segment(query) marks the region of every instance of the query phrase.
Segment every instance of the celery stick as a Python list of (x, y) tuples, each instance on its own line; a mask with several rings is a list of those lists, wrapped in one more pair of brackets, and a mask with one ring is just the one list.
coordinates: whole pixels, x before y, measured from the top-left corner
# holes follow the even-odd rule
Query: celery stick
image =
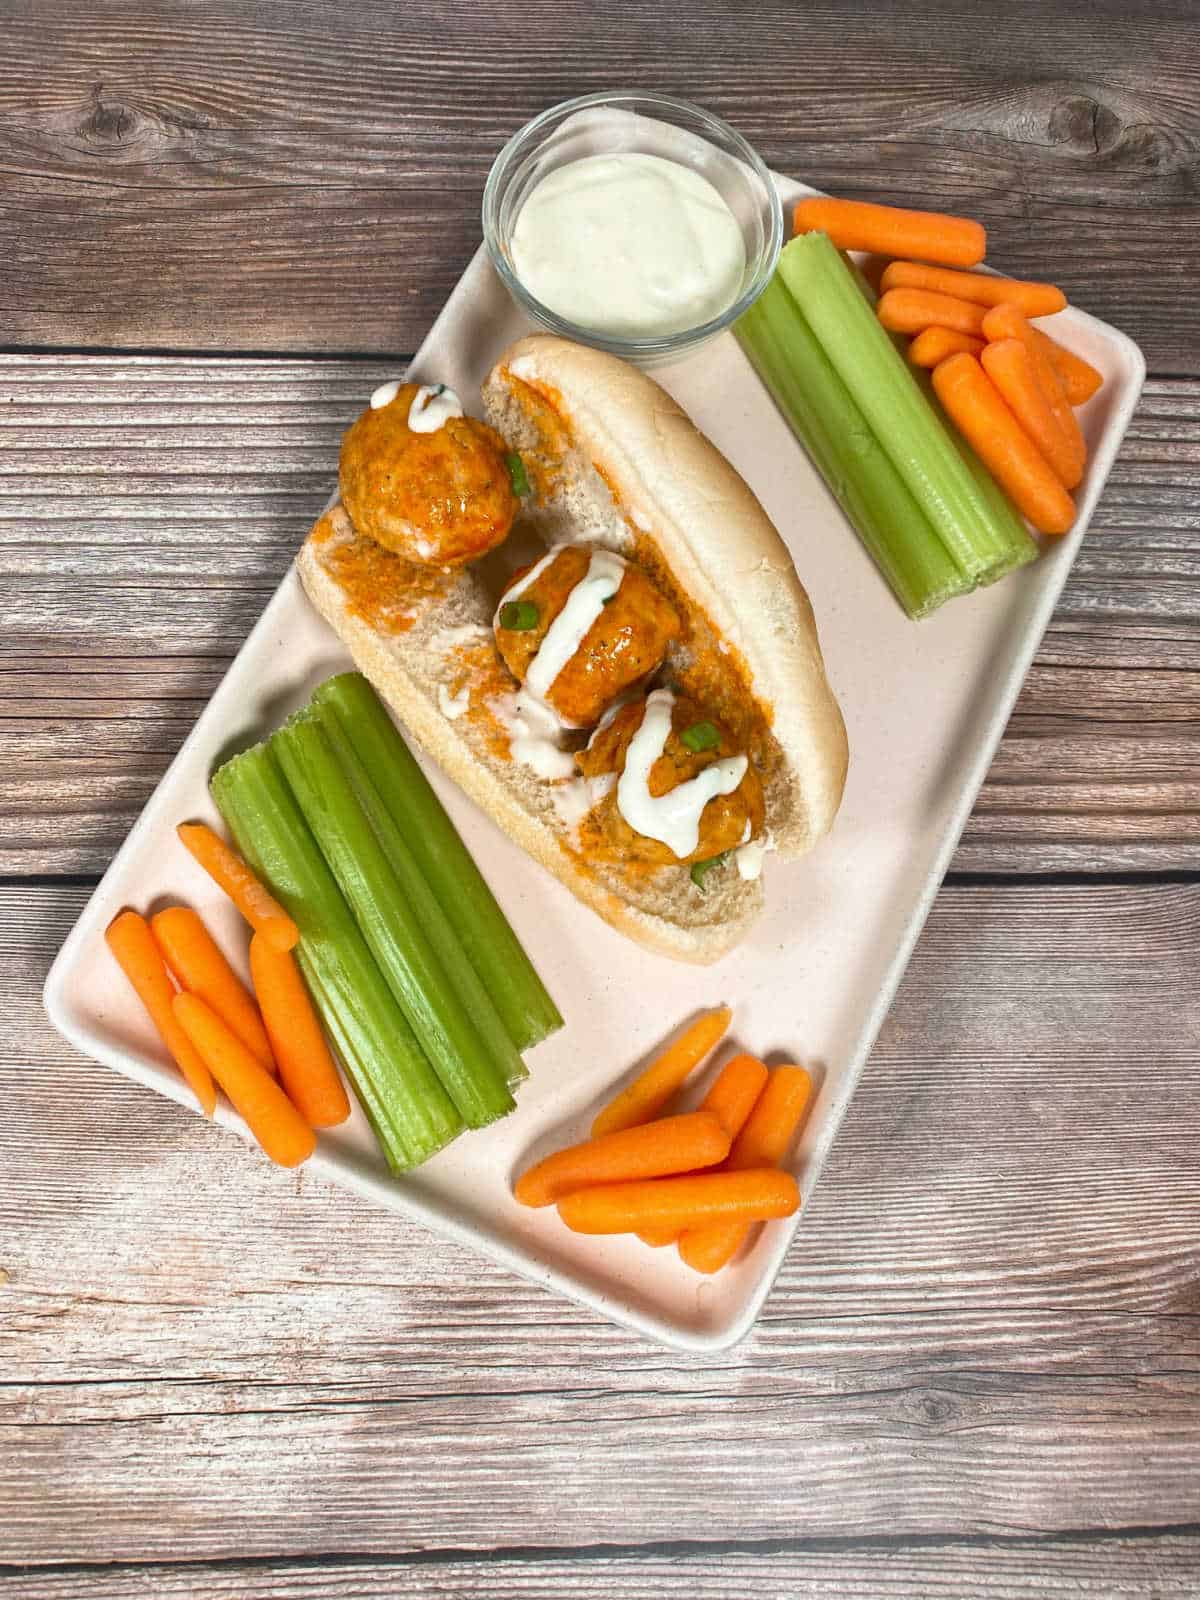
[[(998, 528), (1005, 531), (1008, 544), (1007, 552), (980, 578), (981, 585), (992, 583), (1013, 570), (1035, 559), (1039, 551), (1018, 512), (971, 446), (948, 417), (933, 388), (931, 374), (925, 369), (912, 366), (907, 360), (908, 339), (903, 335), (888, 331), (890, 340), (970, 471), (981, 494), (990, 506)], [(876, 293), (858, 265), (845, 251), (839, 251), (864, 298), (874, 311), (877, 304)]]
[(824, 351), (920, 507), (949, 552), (972, 583), (981, 582), (1013, 560), (1022, 543), (1033, 544), (1011, 508), (986, 494), (928, 403), (909, 368), (877, 320), (833, 244), (824, 233), (811, 233), (794, 238), (781, 253), (778, 271)]
[(791, 295), (776, 276), (752, 307), (735, 324), (734, 331), (745, 352), (909, 616), (922, 618), (952, 596), (965, 592), (969, 584), (922, 513), (821, 348)]
[(364, 812), (348, 773), (343, 769), (316, 711), (301, 711), (271, 737), (270, 746), (380, 968), (445, 1089), (468, 1127), (483, 1127), (514, 1108), (505, 1070), (490, 1052), (459, 997)]
[(337, 719), (389, 814), (394, 818), (424, 876), (494, 1004), (519, 1051), (534, 1045), (562, 1026), (560, 1014), (454, 826), (371, 685), (358, 673), (343, 673), (328, 680), (314, 693), (313, 706)]
[(328, 707), (314, 706), (313, 711), (330, 742), (341, 765), (349, 777), (368, 820), (395, 873), (401, 893), (428, 938), (452, 986), (511, 1087), (529, 1075), (496, 1008), (466, 954), (444, 910), (417, 865), (412, 851), (391, 814), (387, 811), (340, 722)]
[(318, 1010), (340, 1054), (347, 1073), (393, 1171), (404, 1171), (426, 1160), (462, 1131), (462, 1120), (422, 1050), (366, 944), (271, 751), (262, 744), (228, 761), (211, 778), (212, 793), (241, 853), (292, 915), (302, 934), (296, 953)]

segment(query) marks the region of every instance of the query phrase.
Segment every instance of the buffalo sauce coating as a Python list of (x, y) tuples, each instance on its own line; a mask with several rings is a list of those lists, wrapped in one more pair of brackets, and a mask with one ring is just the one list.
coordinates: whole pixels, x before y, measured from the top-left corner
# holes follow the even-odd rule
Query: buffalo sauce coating
[[(569, 725), (591, 727), (620, 694), (660, 666), (670, 641), (680, 633), (681, 623), (677, 612), (641, 571), (627, 566), (619, 587), (591, 625), (578, 648), (555, 678), (544, 698)], [(553, 622), (563, 610), (571, 593), (588, 573), (593, 549), (582, 545), (568, 545), (521, 592), (521, 599), (537, 608), (537, 621), (530, 629), (512, 629), (499, 624), (495, 633), (501, 654), (515, 677), (524, 682)]]
[[(722, 724), (697, 702), (678, 696), (671, 710), (671, 728), (661, 754), (650, 769), (647, 787), (652, 798), (665, 795), (720, 760), (743, 753), (741, 747)], [(740, 846), (746, 839), (761, 834), (764, 824), (764, 800), (761, 782), (753, 766), (748, 766), (739, 784), (730, 794), (711, 797), (700, 816), (698, 847), (682, 860), (704, 860)], [(681, 859), (666, 844), (636, 832), (621, 813), (613, 790), (585, 817), (580, 842), (600, 856), (655, 865), (678, 865)], [(586, 749), (577, 753), (576, 762), (587, 778), (622, 771), (630, 743), (640, 726), (646, 705), (640, 701), (622, 707), (607, 725), (598, 730)], [(703, 751), (691, 751), (679, 735), (696, 723), (709, 723), (718, 735), (718, 743)]]
[(408, 562), (383, 548), (373, 540), (354, 535), (323, 556), (324, 564), (343, 591), (347, 611), (384, 635), (406, 632), (414, 623), (413, 606), (442, 597), (458, 580), (455, 572)]
[[(764, 775), (778, 763), (778, 750), (769, 733), (774, 714), (772, 704), (753, 693), (751, 672), (740, 651), (723, 639), (702, 608), (680, 587), (653, 537), (632, 523), (624, 511), (616, 485), (598, 462), (590, 464), (609, 492), (615, 509), (625, 519), (634, 543), (630, 563), (648, 576), (661, 596), (665, 596), (681, 621), (681, 630), (668, 647), (668, 675), (692, 698), (707, 706), (722, 719)], [(561, 464), (576, 448), (574, 437), (565, 419), (565, 402), (559, 390), (539, 379), (524, 379), (505, 368), (505, 386), (537, 436), (536, 442), (522, 444), (522, 460), (540, 498), (551, 496), (561, 475)]]
[(415, 563), (456, 564), (481, 556), (506, 538), (518, 507), (506, 461), (504, 441), (489, 425), (470, 417), (450, 417), (432, 432), (416, 432), (408, 426), (408, 414), (418, 387), (406, 383), (388, 404), (364, 410), (344, 436), (339, 463), (339, 487), (342, 500), (357, 530)]

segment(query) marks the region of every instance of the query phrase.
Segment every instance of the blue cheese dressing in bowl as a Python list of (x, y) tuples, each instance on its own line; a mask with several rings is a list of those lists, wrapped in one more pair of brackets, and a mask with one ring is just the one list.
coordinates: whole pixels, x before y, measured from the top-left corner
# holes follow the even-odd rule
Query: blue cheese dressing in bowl
[(596, 332), (619, 337), (642, 338), (674, 334), (717, 319), (737, 298), (744, 282), (746, 254), (741, 227), (718, 190), (696, 170), (656, 155), (632, 151), (588, 156), (556, 169), (536, 185), (517, 214), (511, 241), (512, 262), (525, 288), (553, 313)]
[(516, 133), (495, 159), (484, 191), (482, 213), (484, 238), (493, 267), (519, 308), (535, 326), (646, 367), (676, 360), (723, 332), (754, 302), (773, 274), (784, 232), (781, 201), (769, 170), (740, 134), (702, 107), (659, 94), (619, 89), (552, 106)]

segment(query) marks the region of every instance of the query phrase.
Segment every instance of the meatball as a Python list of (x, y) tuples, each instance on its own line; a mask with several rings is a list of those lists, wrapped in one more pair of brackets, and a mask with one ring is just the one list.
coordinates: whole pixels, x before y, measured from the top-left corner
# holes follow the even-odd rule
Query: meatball
[[(543, 698), (569, 726), (591, 727), (619, 695), (651, 674), (662, 662), (669, 644), (681, 631), (681, 621), (673, 606), (640, 569), (624, 564), (624, 574), (614, 595), (604, 604), (574, 653), (555, 677)], [(516, 678), (524, 684), (535, 657), (573, 590), (588, 573), (594, 550), (587, 545), (566, 545), (521, 592), (511, 614), (503, 600), (497, 614), (496, 635), (499, 652)]]
[(363, 412), (344, 435), (340, 456), (339, 485), (341, 500), (357, 531), (413, 563), (454, 566), (484, 554), (507, 538), (519, 504), (512, 485), (503, 439), (488, 425), (470, 417), (451, 417), (433, 432), (414, 432), (407, 423), (418, 386), (406, 383), (389, 403)]
[[(677, 856), (669, 845), (635, 831), (619, 809), (616, 786), (601, 799), (590, 814), (589, 838), (606, 855), (653, 865), (675, 865), (710, 859), (762, 834), (765, 820), (762, 783), (752, 763), (747, 762), (745, 773), (732, 793), (710, 797), (701, 812), (697, 847), (685, 856)], [(677, 695), (671, 708), (670, 729), (661, 755), (651, 767), (647, 786), (652, 797), (664, 796), (720, 759), (741, 754), (726, 728), (693, 700)], [(623, 774), (630, 742), (641, 727), (648, 703), (641, 698), (620, 708), (593, 736), (586, 749), (577, 754), (576, 761), (586, 778)]]

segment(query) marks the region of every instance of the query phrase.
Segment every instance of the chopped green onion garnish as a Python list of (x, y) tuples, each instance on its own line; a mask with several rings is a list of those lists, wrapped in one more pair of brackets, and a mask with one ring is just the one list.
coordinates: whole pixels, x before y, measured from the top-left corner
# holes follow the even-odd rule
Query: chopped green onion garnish
[(711, 721), (700, 721), (684, 729), (680, 735), (681, 742), (692, 752), (698, 753), (715, 748), (720, 744), (720, 732)]
[(515, 451), (507, 454), (505, 460), (509, 472), (513, 490), (518, 497), (525, 498), (531, 495), (532, 491), (528, 476), (521, 455)]
[(502, 627), (514, 631), (529, 631), (537, 626), (539, 619), (539, 608), (532, 602), (523, 600), (505, 602), (500, 608), (499, 619)]
[(690, 870), (691, 881), (700, 889), (704, 889), (706, 876), (712, 869), (721, 865), (727, 860), (731, 852), (726, 851), (712, 857), (693, 863)]

